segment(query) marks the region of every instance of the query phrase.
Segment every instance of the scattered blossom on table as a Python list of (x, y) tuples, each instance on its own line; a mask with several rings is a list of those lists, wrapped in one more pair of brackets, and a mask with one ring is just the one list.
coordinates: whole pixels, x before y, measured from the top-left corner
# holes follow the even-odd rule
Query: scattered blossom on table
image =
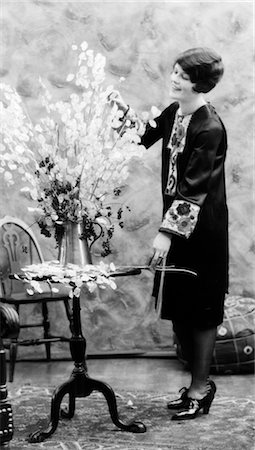
[(93, 292), (97, 287), (105, 289), (107, 286), (115, 290), (117, 287), (111, 275), (116, 269), (113, 263), (107, 264), (101, 262), (97, 265), (88, 264), (82, 267), (78, 265), (69, 263), (65, 266), (60, 264), (59, 261), (48, 261), (42, 263), (29, 265), (23, 268), (24, 276), (18, 275), (19, 274), (14, 275), (15, 278), (29, 284), (27, 291), (28, 295), (32, 295), (36, 292), (41, 293), (43, 292), (40, 284), (40, 278), (42, 280), (48, 279), (53, 282), (52, 292), (58, 292), (58, 288), (54, 287), (54, 282), (58, 283), (59, 282), (71, 287), (69, 295), (71, 297), (80, 295), (81, 289), (85, 283), (90, 292)]

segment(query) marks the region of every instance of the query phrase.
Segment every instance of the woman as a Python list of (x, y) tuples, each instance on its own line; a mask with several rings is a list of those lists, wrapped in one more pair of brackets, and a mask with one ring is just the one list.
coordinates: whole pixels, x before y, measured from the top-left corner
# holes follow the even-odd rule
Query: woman
[[(155, 121), (156, 127), (147, 126), (141, 143), (147, 148), (162, 138), (162, 173), (163, 219), (158, 233), (153, 242), (154, 253), (153, 266), (161, 259), (166, 259), (166, 266), (173, 265), (191, 270), (197, 273), (197, 277), (185, 275), (165, 273), (162, 289), (161, 319), (171, 320), (185, 359), (188, 361), (191, 374), (191, 382), (189, 388), (182, 388), (181, 398), (168, 402), (168, 409), (181, 410), (172, 416), (172, 420), (183, 420), (196, 418), (200, 410), (208, 414), (217, 386), (208, 378), (215, 343), (217, 326), (222, 323), (225, 293), (228, 289), (228, 214), (226, 200), (224, 167), (227, 145), (226, 131), (222, 122), (215, 110), (204, 98), (204, 94), (212, 90), (221, 78), (224, 70), (221, 57), (208, 48), (194, 48), (181, 53), (174, 62), (170, 85), (170, 96), (175, 102), (165, 109)], [(154, 294), (158, 298), (160, 287), (157, 271), (154, 286)]]

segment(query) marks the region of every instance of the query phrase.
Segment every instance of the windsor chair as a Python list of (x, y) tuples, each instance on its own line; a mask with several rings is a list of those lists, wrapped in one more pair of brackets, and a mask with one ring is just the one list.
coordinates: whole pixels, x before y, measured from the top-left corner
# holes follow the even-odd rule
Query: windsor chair
[(10, 274), (20, 273), (22, 267), (27, 265), (41, 263), (44, 259), (38, 242), (35, 235), (25, 222), (20, 219), (8, 216), (0, 219), (0, 302), (12, 305), (21, 317), (20, 309), (26, 305), (30, 305), (31, 311), (30, 317), (33, 318), (33, 309), (38, 309), (38, 303), (40, 306), (41, 321), (36, 319), (33, 321), (29, 318), (29, 323), (20, 323), (20, 330), (38, 327), (43, 329), (43, 335), (37, 338), (33, 337), (26, 339), (22, 339), (16, 336), (11, 338), (9, 345), (10, 352), (9, 357), (10, 362), (9, 367), (9, 381), (13, 381), (18, 346), (39, 345), (44, 344), (46, 351), (46, 359), (51, 361), (51, 346), (52, 342), (67, 341), (71, 339), (65, 336), (53, 336), (50, 332), (51, 325), (49, 315), (48, 303), (62, 301), (64, 305), (65, 311), (69, 324), (70, 331), (72, 332), (72, 313), (70, 305), (69, 289), (61, 284), (54, 283), (54, 287), (57, 287), (58, 291), (56, 293), (49, 281), (41, 283), (42, 292), (29, 295), (26, 290), (28, 285), (19, 280), (10, 278)]

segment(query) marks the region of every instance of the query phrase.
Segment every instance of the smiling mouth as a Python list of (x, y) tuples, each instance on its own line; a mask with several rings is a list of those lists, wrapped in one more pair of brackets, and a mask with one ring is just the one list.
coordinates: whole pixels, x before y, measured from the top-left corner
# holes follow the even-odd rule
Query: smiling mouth
[(181, 91), (181, 88), (178, 87), (174, 85), (172, 85), (172, 89), (176, 91)]

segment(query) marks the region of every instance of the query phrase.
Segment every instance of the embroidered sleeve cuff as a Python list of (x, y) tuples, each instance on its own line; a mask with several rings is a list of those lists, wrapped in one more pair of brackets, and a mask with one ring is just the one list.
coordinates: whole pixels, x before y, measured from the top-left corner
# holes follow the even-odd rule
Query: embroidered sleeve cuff
[(196, 225), (200, 207), (197, 205), (184, 200), (175, 200), (165, 215), (159, 231), (163, 231), (176, 234), (183, 236), (187, 238), (191, 235)]

